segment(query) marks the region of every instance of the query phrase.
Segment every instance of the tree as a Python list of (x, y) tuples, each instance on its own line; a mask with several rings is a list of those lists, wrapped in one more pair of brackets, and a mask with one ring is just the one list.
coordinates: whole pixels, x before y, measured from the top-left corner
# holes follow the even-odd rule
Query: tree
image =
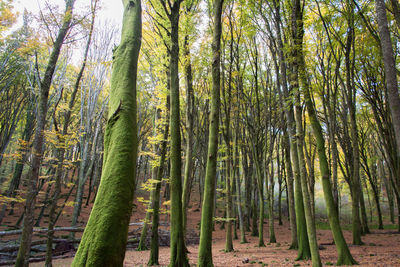
[(15, 267), (16, 266), (28, 266), (28, 262), (31, 244), (35, 205), (36, 204), (37, 186), (39, 175), (40, 166), (42, 158), (44, 138), (44, 130), (46, 122), (46, 118), (48, 107), (47, 103), (51, 84), (57, 61), (59, 57), (64, 40), (70, 28), (72, 19), (72, 13), (75, 0), (66, 0), (66, 6), (62, 25), (54, 42), (52, 52), (51, 52), (44, 76), (40, 84), (38, 102), (37, 121), (37, 125), (33, 143), (33, 156), (29, 179), (28, 192), (25, 207), (25, 215), (21, 240), (21, 244), (19, 249)]
[[(160, 197), (161, 181), (164, 168), (165, 161), (167, 149), (167, 141), (169, 129), (169, 121), (168, 119), (164, 127), (163, 138), (161, 145), (160, 152), (159, 166), (153, 171), (156, 172), (156, 181), (155, 188), (152, 192), (152, 208), (153, 212), (152, 221), (152, 233), (150, 245), (150, 256), (149, 260), (148, 265), (158, 265), (159, 243), (158, 236), (159, 214)], [(168, 115), (169, 97), (167, 97), (167, 110), (166, 115)]]
[(204, 191), (204, 196), (202, 206), (200, 237), (198, 263), (198, 267), (209, 267), (213, 266), (212, 257), (212, 237), (213, 221), (215, 185), (217, 161), (218, 143), (219, 121), (220, 95), (220, 73), (221, 43), (222, 25), (221, 21), (222, 13), (223, 0), (214, 0), (213, 5), (214, 9), (213, 14), (214, 27), (212, 43), (213, 58), (212, 65), (212, 80), (211, 103), (211, 108), (209, 134), (208, 152)]
[(95, 0), (92, 3), (92, 14), (90, 27), (85, 49), (83, 62), (76, 79), (72, 93), (69, 102), (68, 106), (68, 110), (64, 114), (64, 121), (62, 131), (59, 132), (57, 122), (55, 116), (53, 116), (53, 121), (57, 134), (61, 134), (59, 138), (60, 147), (57, 147), (56, 152), (58, 163), (55, 178), (55, 187), (52, 199), (51, 200), (49, 215), (48, 236), (47, 245), (46, 260), (45, 267), (51, 267), (52, 265), (53, 242), (54, 228), (56, 221), (57, 204), (61, 190), (62, 177), (64, 166), (65, 153), (66, 143), (66, 136), (68, 132), (69, 125), (71, 121), (71, 116), (72, 110), (74, 106), (76, 97), (85, 68), (87, 62), (87, 58), (92, 37), (93, 30), (97, 4), (99, 0)]
[(300, 0), (293, 0), (291, 24), (292, 36), (292, 44), (294, 47), (292, 53), (294, 62), (292, 67), (293, 69), (292, 85), (294, 92), (295, 119), (296, 129), (297, 149), (299, 164), (300, 178), (299, 182), (301, 186), (303, 204), (308, 238), (312, 261), (312, 266), (322, 266), (317, 241), (314, 217), (312, 215), (312, 210), (309, 192), (307, 182), (307, 174), (304, 157), (304, 150), (303, 146), (304, 142), (304, 135), (302, 119), (302, 109), (300, 101), (300, 91), (299, 76), (301, 68), (302, 45), (304, 32), (303, 25), (303, 8)]
[(184, 70), (185, 74), (186, 96), (186, 124), (187, 140), (185, 156), (184, 177), (184, 181), (182, 197), (183, 223), (184, 231), (184, 235), (186, 235), (187, 221), (187, 209), (189, 202), (194, 173), (193, 171), (194, 163), (193, 165), (194, 127), (194, 116), (195, 110), (194, 101), (193, 78), (193, 74), (190, 50), (189, 37), (190, 39), (189, 33), (190, 23), (194, 23), (191, 17), (193, 11), (197, 8), (198, 0), (190, 0), (185, 6), (186, 23), (185, 28), (186, 32), (184, 38)]
[(170, 256), (170, 266), (187, 266), (189, 265), (186, 253), (186, 249), (184, 239), (184, 235), (182, 201), (181, 152), (180, 117), (178, 64), (179, 60), (179, 26), (180, 6), (183, 0), (175, 0), (171, 5), (170, 1), (169, 12), (165, 1), (160, 1), (169, 20), (171, 27), (170, 36), (171, 40), (170, 55), (170, 127), (171, 132), (170, 159), (171, 164), (170, 175), (171, 209), (170, 226)]
[[(319, 158), (320, 170), (325, 201), (326, 203), (329, 222), (337, 249), (338, 257), (337, 265), (352, 265), (357, 263), (353, 258), (349, 250), (343, 235), (341, 228), (336, 205), (333, 197), (330, 179), (329, 166), (325, 152), (325, 141), (323, 136), (322, 129), (313, 104), (312, 101), (310, 91), (309, 78), (307, 74), (306, 66), (304, 58), (303, 42), (303, 34), (298, 38), (302, 39), (300, 44), (298, 60), (299, 60), (299, 77), (301, 81), (307, 110), (310, 118), (310, 121), (316, 141), (317, 149)], [(300, 22), (300, 31), (304, 32), (304, 26), (302, 22)]]
[(128, 227), (132, 210), (132, 204), (135, 181), (137, 152), (136, 97), (137, 64), (141, 42), (141, 0), (123, 0), (124, 9), (123, 26), (121, 34), (121, 42), (114, 52), (113, 68), (111, 80), (110, 107), (106, 129), (104, 144), (103, 172), (96, 199), (76, 255), (71, 266), (122, 266), (126, 247)]
[[(383, 57), (386, 84), (391, 117), (395, 135), (397, 147), (397, 158), (400, 158), (400, 99), (398, 89), (397, 73), (396, 64), (394, 57), (392, 43), (390, 36), (387, 19), (386, 8), (384, 0), (376, 0), (375, 3), (378, 26), (379, 30), (379, 34), (381, 41), (381, 50)], [(392, 0), (392, 5), (395, 9), (397, 11), (395, 15), (397, 23), (400, 23), (399, 18), (398, 1)], [(398, 176), (397, 178), (397, 185), (400, 184)], [(400, 216), (398, 224), (400, 230)], [(399, 24), (397, 25), (399, 28)]]

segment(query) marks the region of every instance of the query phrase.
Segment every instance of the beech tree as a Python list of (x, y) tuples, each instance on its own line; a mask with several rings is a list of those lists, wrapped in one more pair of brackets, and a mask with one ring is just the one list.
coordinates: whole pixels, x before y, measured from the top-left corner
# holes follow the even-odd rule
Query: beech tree
[(72, 19), (72, 13), (75, 0), (66, 0), (66, 6), (62, 25), (54, 42), (52, 51), (49, 58), (45, 74), (40, 84), (38, 100), (37, 123), (33, 144), (33, 157), (30, 172), (28, 191), (25, 207), (25, 212), (22, 236), (21, 237), (21, 242), (15, 266), (28, 266), (29, 255), (31, 246), (33, 225), (34, 221), (34, 213), (35, 207), (40, 166), (43, 152), (44, 132), (48, 107), (47, 103), (52, 79), (64, 40), (70, 28)]
[(212, 239), (213, 219), (215, 191), (215, 186), (217, 162), (218, 141), (219, 123), (220, 93), (220, 75), (221, 41), (222, 25), (221, 21), (222, 13), (223, 0), (213, 0), (213, 14), (214, 26), (212, 48), (213, 53), (212, 70), (211, 112), (210, 117), (209, 137), (207, 163), (205, 175), (204, 195), (202, 205), (201, 224), (198, 263), (198, 267), (209, 267), (213, 266), (212, 257)]
[(113, 66), (111, 82), (110, 103), (104, 143), (104, 149), (103, 170), (101, 180), (96, 199), (72, 266), (122, 266), (124, 260), (128, 229), (131, 214), (136, 172), (137, 144), (136, 111), (137, 113), (136, 94), (137, 64), (141, 43), (141, 0), (123, 0), (124, 11), (123, 26), (121, 34), (121, 42), (114, 52)]

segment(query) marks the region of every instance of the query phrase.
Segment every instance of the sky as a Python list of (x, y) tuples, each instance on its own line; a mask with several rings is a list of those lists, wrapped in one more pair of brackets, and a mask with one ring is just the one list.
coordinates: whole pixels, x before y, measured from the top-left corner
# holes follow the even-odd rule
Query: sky
[[(122, 21), (123, 9), (122, 0), (100, 0), (101, 9), (97, 15), (98, 21), (111, 21), (117, 25), (121, 25)], [(64, 10), (65, 6), (64, 0), (14, 0), (14, 10), (22, 14), (25, 7), (30, 12), (38, 15), (40, 8), (45, 9), (46, 5), (45, 6), (46, 1), (52, 5), (58, 5), (60, 8), (60, 10)], [(76, 0), (75, 5), (75, 9), (79, 10), (83, 10), (86, 5), (87, 8), (90, 4), (90, 0)], [(22, 24), (21, 20), (18, 22)]]

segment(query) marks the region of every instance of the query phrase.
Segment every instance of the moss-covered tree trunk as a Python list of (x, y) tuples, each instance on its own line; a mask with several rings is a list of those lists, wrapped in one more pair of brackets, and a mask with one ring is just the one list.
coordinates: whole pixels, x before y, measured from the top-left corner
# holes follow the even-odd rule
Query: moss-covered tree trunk
[[(253, 174), (252, 177), (252, 184), (251, 189), (252, 193), (251, 202), (251, 209), (252, 221), (252, 225), (251, 236), (258, 236), (258, 227), (257, 222), (258, 218), (257, 205), (257, 179), (256, 174)], [(253, 168), (254, 170), (254, 166), (253, 164)]]
[(322, 185), (324, 194), (324, 198), (326, 203), (329, 222), (338, 253), (338, 258), (337, 265), (351, 265), (356, 264), (356, 262), (351, 255), (341, 229), (339, 218), (332, 191), (331, 183), (329, 177), (329, 166), (325, 150), (325, 141), (323, 135), (322, 129), (315, 111), (310, 95), (308, 81), (305, 75), (304, 60), (300, 68), (304, 91), (305, 101), (311, 124), (316, 141), (317, 149), (319, 161)]
[[(296, 218), (297, 235), (298, 249), (298, 253), (297, 260), (310, 259), (311, 255), (307, 232), (306, 221), (305, 217), (303, 200), (303, 196), (300, 177), (300, 170), (297, 140), (297, 134), (293, 109), (293, 106), (286, 105), (287, 102), (293, 104), (290, 96), (288, 91), (283, 87), (284, 91), (285, 101), (285, 112), (287, 119), (288, 128), (290, 144), (290, 151), (293, 173), (295, 186), (294, 187), (295, 210)], [(291, 88), (293, 85), (293, 80), (292, 76), (290, 80), (291, 84)]]
[(302, 201), (304, 206), (304, 210), (307, 232), (312, 261), (312, 266), (322, 266), (320, 258), (316, 235), (315, 222), (313, 219), (311, 203), (309, 191), (307, 183), (307, 174), (306, 167), (303, 144), (304, 144), (304, 137), (302, 117), (302, 109), (300, 99), (299, 72), (299, 67), (302, 63), (299, 59), (301, 55), (301, 48), (303, 37), (303, 10), (301, 6), (300, 0), (293, 0), (292, 10), (291, 25), (293, 46), (292, 50), (293, 60), (292, 71), (293, 69), (292, 78), (292, 84), (294, 96), (295, 114), (297, 151), (299, 164), (300, 179), (299, 183), (301, 187), (302, 195)]
[(54, 42), (53, 49), (50, 55), (43, 80), (41, 82), (39, 90), (39, 95), (37, 111), (37, 125), (32, 147), (33, 147), (32, 156), (32, 163), (28, 180), (28, 193), (26, 197), (25, 208), (25, 213), (23, 227), (23, 231), (21, 237), (21, 243), (19, 248), (15, 266), (19, 267), (24, 266), (28, 266), (29, 255), (31, 246), (32, 236), (32, 232), (34, 221), (34, 215), (37, 191), (37, 185), (39, 176), (43, 150), (44, 136), (44, 132), (48, 107), (47, 103), (53, 76), (64, 40), (70, 28), (72, 16), (73, 7), (75, 0), (68, 0), (67, 2), (62, 25)]
[[(368, 218), (367, 216), (365, 203), (364, 194), (363, 190), (362, 181), (360, 181), (360, 210), (362, 229), (362, 234), (369, 234), (370, 232), (368, 225)], [(368, 192), (367, 193), (368, 195)]]
[(181, 168), (182, 164), (181, 159), (181, 146), (180, 123), (180, 106), (178, 65), (179, 57), (179, 39), (178, 35), (179, 29), (179, 15), (181, 0), (176, 0), (172, 3), (170, 14), (168, 14), (171, 25), (170, 73), (170, 84), (171, 88), (170, 93), (170, 117), (171, 139), (170, 158), (171, 162), (170, 179), (171, 212), (170, 221), (170, 266), (187, 266), (189, 265), (186, 253), (186, 249), (184, 241), (183, 221), (182, 202), (182, 181)]
[(126, 247), (129, 221), (131, 216), (136, 172), (137, 151), (136, 92), (137, 65), (141, 41), (141, 0), (123, 0), (124, 9), (123, 24), (121, 36), (121, 42), (114, 52), (114, 56), (111, 83), (109, 114), (105, 132), (103, 168), (102, 175), (95, 202), (77, 252), (71, 266), (122, 266)]
[(222, 27), (221, 19), (222, 13), (223, 0), (214, 0), (213, 5), (214, 8), (213, 13), (214, 28), (212, 46), (213, 55), (212, 68), (211, 108), (209, 134), (207, 163), (204, 190), (204, 194), (202, 206), (200, 238), (198, 262), (199, 267), (213, 267), (212, 254), (212, 239), (213, 221), (214, 203), (215, 187), (217, 160), (218, 143), (219, 123), (220, 93), (220, 54)]
[[(297, 150), (299, 162), (300, 172), (300, 181), (302, 193), (304, 208), (305, 219), (306, 223), (309, 246), (311, 254), (312, 264), (314, 266), (322, 266), (318, 248), (316, 232), (315, 223), (312, 213), (312, 209), (310, 195), (307, 182), (307, 178), (306, 165), (304, 157), (304, 150), (303, 146), (304, 142), (304, 133), (302, 127), (302, 109), (300, 105), (300, 97), (299, 93), (296, 93), (296, 111), (295, 115), (296, 119), (297, 146)], [(297, 90), (301, 90), (298, 87)]]
[(356, 264), (356, 262), (351, 255), (341, 229), (337, 207), (333, 196), (330, 178), (329, 164), (326, 155), (325, 146), (325, 142), (321, 126), (318, 118), (311, 98), (309, 81), (308, 78), (304, 59), (303, 44), (303, 22), (299, 26), (301, 33), (301, 43), (299, 47), (299, 73), (304, 95), (305, 102), (316, 143), (320, 169), (322, 185), (324, 194), (324, 198), (326, 203), (329, 222), (338, 253), (338, 258), (337, 265), (351, 265)]
[(253, 143), (256, 141), (252, 140), (253, 144), (252, 143), (253, 151), (253, 156), (255, 164), (256, 172), (257, 189), (258, 195), (258, 209), (259, 207), (258, 216), (258, 246), (260, 247), (264, 247), (265, 245), (263, 236), (264, 234), (263, 229), (264, 231), (264, 226), (263, 228), (264, 222), (264, 180), (263, 173), (261, 167), (261, 161), (259, 153), (257, 147), (258, 146)]
[(245, 235), (244, 223), (242, 206), (241, 185), (240, 181), (239, 154), (239, 148), (238, 150), (239, 142), (239, 135), (240, 131), (239, 126), (239, 116), (237, 116), (236, 123), (236, 128), (234, 142), (234, 169), (233, 167), (234, 172), (234, 176), (236, 188), (236, 196), (237, 194), (236, 203), (237, 209), (239, 222), (240, 236), (240, 243), (247, 243), (247, 241)]
[[(226, 229), (225, 248), (225, 252), (229, 252), (233, 251), (232, 228), (233, 217), (232, 200), (232, 175), (231, 156), (231, 152), (230, 145), (226, 144), (227, 148), (227, 153), (226, 157), (227, 157), (225, 169), (225, 191), (226, 193), (225, 198), (226, 222), (226, 226), (225, 231)], [(227, 130), (229, 131), (229, 127)], [(230, 138), (227, 139), (230, 140)]]
[[(268, 197), (269, 201), (268, 201), (269, 221), (269, 234), (270, 238), (269, 239), (269, 243), (276, 243), (275, 229), (274, 226), (274, 188), (275, 184), (274, 179), (274, 165), (271, 156), (270, 169), (271, 169), (269, 175)], [(272, 142), (270, 145), (273, 146)]]
[[(393, 122), (394, 132), (396, 139), (398, 158), (400, 151), (400, 96), (399, 98), (396, 64), (394, 56), (393, 48), (388, 25), (385, 2), (384, 0), (375, 0), (376, 15), (379, 28), (379, 34), (381, 41), (381, 48), (383, 59), (385, 73), (385, 77), (388, 95), (388, 99), (390, 110), (391, 117)], [(397, 23), (400, 23), (400, 15), (398, 7), (398, 0), (391, 0), (393, 9), (398, 12), (395, 12)], [(400, 27), (400, 24), (397, 25)], [(400, 226), (400, 220), (399, 223)]]
[(189, 36), (186, 34), (184, 44), (185, 75), (186, 87), (186, 123), (187, 139), (185, 160), (184, 175), (184, 180), (182, 200), (183, 208), (183, 220), (184, 234), (186, 237), (187, 217), (187, 209), (190, 199), (193, 176), (193, 156), (194, 134), (194, 122), (193, 118), (194, 114), (194, 106), (193, 83), (193, 79), (191, 59), (189, 45)]
[(291, 243), (290, 248), (295, 249), (299, 248), (299, 255), (308, 249), (303, 250), (302, 245), (299, 245), (301, 237), (301, 243), (308, 247), (308, 239), (305, 243), (304, 237), (306, 237), (306, 231), (298, 232), (305, 227), (303, 227), (298, 225), (299, 222), (304, 223), (304, 216), (298, 217), (298, 212), (302, 210), (301, 204), (295, 205), (300, 198), (301, 190), (297, 190), (301, 187), (294, 187), (294, 182), (298, 180), (298, 164), (295, 140), (295, 132), (293, 108), (289, 96), (287, 69), (288, 65), (286, 61), (287, 59), (284, 51), (284, 47), (282, 39), (280, 9), (280, 1), (273, 1), (275, 12), (275, 16), (277, 37), (278, 53), (280, 74), (283, 94), (283, 98), (281, 99), (282, 105), (286, 119), (287, 125), (286, 149), (287, 153), (286, 159), (287, 173), (287, 189), (289, 201), (289, 211), (291, 231)]
[[(160, 156), (159, 162), (155, 179), (156, 179), (155, 188), (151, 191), (152, 197), (152, 204), (153, 202), (152, 208), (153, 212), (152, 221), (152, 232), (150, 246), (150, 255), (148, 265), (159, 265), (158, 261), (159, 253), (159, 244), (158, 235), (159, 217), (160, 197), (162, 174), (163, 176), (166, 155), (167, 149), (169, 126), (169, 121), (167, 120), (166, 124), (164, 128), (163, 136), (163, 140), (161, 145)], [(169, 98), (167, 98), (167, 108), (169, 105)]]

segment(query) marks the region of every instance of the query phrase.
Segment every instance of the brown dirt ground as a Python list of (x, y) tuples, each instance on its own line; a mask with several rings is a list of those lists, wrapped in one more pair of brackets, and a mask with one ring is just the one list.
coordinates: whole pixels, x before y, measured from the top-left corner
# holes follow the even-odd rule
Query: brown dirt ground
[[(307, 266), (311, 265), (311, 261), (294, 261), (297, 254), (295, 250), (288, 250), (290, 239), (290, 232), (287, 222), (282, 226), (276, 225), (276, 235), (278, 243), (274, 244), (267, 244), (268, 240), (268, 234), (265, 235), (266, 247), (260, 248), (256, 246), (258, 239), (247, 234), (246, 237), (249, 243), (245, 244), (240, 244), (238, 240), (234, 240), (234, 252), (226, 253), (223, 251), (225, 246), (225, 234), (224, 230), (217, 230), (213, 235), (213, 261), (215, 266), (262, 266), (262, 263), (272, 266)], [(351, 253), (361, 266), (400, 266), (400, 256), (399, 252), (400, 244), (400, 235), (387, 230), (376, 230), (371, 234), (363, 237), (363, 241), (367, 244), (362, 246), (350, 246)], [(128, 250), (125, 257), (124, 266), (145, 266), (149, 257), (149, 251), (140, 252), (132, 250)], [(335, 263), (337, 258), (336, 253), (335, 246), (331, 245), (324, 245), (325, 249), (320, 251), (321, 257), (323, 264)], [(162, 247), (160, 250), (159, 263), (163, 266), (167, 266), (169, 262), (169, 247)], [(332, 240), (332, 236), (329, 230), (322, 230), (318, 232), (318, 239), (319, 243), (330, 243)], [(190, 264), (195, 266), (197, 262), (198, 246), (188, 246)], [(54, 267), (71, 266), (72, 258), (54, 260)], [(351, 243), (351, 232), (345, 231), (346, 240)], [(30, 264), (35, 267), (43, 266), (43, 263)], [(250, 263), (245, 264), (241, 262), (247, 257)], [(268, 230), (266, 224), (265, 233)]]
[[(281, 227), (276, 220), (275, 225), (276, 236), (278, 244), (268, 244), (269, 237), (268, 230), (268, 225), (265, 221), (264, 235), (266, 246), (261, 248), (256, 246), (258, 242), (257, 237), (251, 237), (250, 233), (246, 233), (246, 238), (249, 243), (244, 244), (240, 244), (238, 240), (234, 240), (234, 252), (224, 253), (225, 243), (225, 230), (220, 230), (218, 225), (216, 225), (216, 230), (213, 234), (213, 261), (215, 266), (222, 266), (226, 267), (235, 266), (262, 266), (262, 264), (268, 264), (268, 266), (308, 266), (312, 263), (309, 261), (295, 261), (297, 253), (293, 250), (289, 250), (290, 238), (290, 233), (289, 224), (286, 219)], [(400, 234), (391, 230), (372, 230), (372, 234), (367, 235), (363, 237), (365, 245), (361, 246), (350, 246), (351, 253), (361, 266), (400, 266)], [(322, 245), (324, 249), (320, 251), (322, 262), (325, 265), (335, 264), (337, 257), (336, 250), (334, 245), (327, 245), (333, 241), (330, 230), (318, 230), (318, 242)], [(146, 265), (149, 257), (149, 251), (140, 252), (133, 250), (127, 250), (124, 265), (128, 267), (135, 266)], [(189, 219), (188, 230), (192, 230), (199, 234), (198, 224), (201, 214), (197, 207), (198, 201), (194, 195), (192, 199), (194, 207), (189, 210)], [(60, 220), (56, 226), (70, 226), (72, 207), (66, 207)], [(138, 203), (136, 211), (132, 214), (131, 222), (138, 222), (144, 218), (145, 209), (142, 203)], [(169, 262), (169, 247), (160, 247), (159, 262), (161, 266), (167, 266)], [(191, 265), (195, 266), (197, 262), (198, 245), (187, 246), (191, 254), (187, 254)], [(17, 220), (19, 215), (23, 208), (22, 204), (18, 204), (15, 216), (9, 216), (4, 219), (3, 224), (11, 225)], [(91, 205), (85, 207), (84, 204), (79, 223), (82, 227), (90, 214)], [(53, 267), (71, 266), (72, 258), (54, 260)], [(344, 231), (346, 240), (351, 243), (351, 231)], [(43, 262), (29, 264), (34, 267), (44, 266)], [(47, 217), (44, 216), (41, 226), (47, 226)], [(161, 221), (166, 221), (166, 215), (161, 215)], [(249, 263), (241, 262), (247, 258), (249, 259)], [(4, 230), (5, 226), (1, 226), (0, 230)], [(135, 229), (132, 226), (130, 230)]]

